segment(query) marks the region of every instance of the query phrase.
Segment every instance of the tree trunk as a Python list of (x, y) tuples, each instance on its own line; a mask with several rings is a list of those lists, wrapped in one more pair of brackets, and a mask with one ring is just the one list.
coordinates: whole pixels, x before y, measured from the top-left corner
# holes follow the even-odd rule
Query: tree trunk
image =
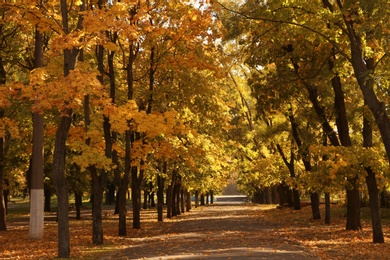
[(210, 203), (213, 204), (214, 202), (214, 192), (212, 191), (210, 191)]
[(202, 193), (200, 197), (200, 205), (203, 206), (205, 205), (205, 195)]
[(264, 194), (265, 204), (271, 204), (271, 190), (269, 186), (265, 187), (264, 188)]
[[(287, 158), (279, 144), (277, 144), (277, 149), (289, 171), (290, 175), (293, 179), (297, 178), (295, 174), (295, 157), (292, 147), (290, 150), (290, 161), (287, 160)], [(287, 198), (288, 200), (289, 207), (293, 207), (296, 211), (301, 209), (299, 192), (294, 186), (292, 189), (292, 195), (291, 197), (291, 192), (287, 186), (288, 185), (285, 185), (287, 188), (286, 192), (288, 192)], [(291, 124), (292, 128), (292, 132), (297, 130), (293, 128), (297, 125)]]
[(75, 203), (76, 215), (76, 219), (79, 220), (81, 219), (81, 214), (82, 198), (82, 194), (78, 192), (77, 192), (73, 195), (75, 195)]
[[(7, 211), (5, 202), (4, 189), (3, 182), (4, 184), (4, 169), (5, 165), (4, 146), (4, 136), (0, 136), (0, 231), (5, 231), (7, 230), (6, 221), (6, 211)], [(6, 83), (6, 73), (1, 55), (0, 58), (0, 85), (2, 85)], [(4, 109), (0, 108), (0, 118), (1, 120), (4, 116), (4, 112), (5, 113)]]
[(330, 204), (331, 204), (330, 200), (330, 196), (329, 192), (326, 192), (325, 195), (325, 224), (330, 224), (331, 218)]
[[(366, 179), (366, 183), (368, 188), (370, 209), (373, 234), (373, 243), (384, 243), (384, 236), (382, 228), (381, 219), (379, 199), (379, 191), (376, 180), (375, 173), (370, 167), (366, 167), (367, 174)], [(368, 148), (373, 146), (372, 139), (372, 127), (368, 118), (364, 116), (363, 123), (363, 143), (364, 147)]]
[(287, 200), (285, 192), (284, 185), (283, 183), (279, 183), (281, 184), (277, 185), (277, 189), (279, 200), (279, 205), (281, 206), (285, 204), (287, 204)]
[(92, 177), (93, 191), (92, 215), (92, 243), (96, 245), (101, 245), (104, 243), (102, 219), (103, 203), (103, 192), (105, 185), (105, 179), (102, 175), (102, 172), (99, 177), (97, 170), (95, 166), (90, 166), (89, 169)]
[[(0, 231), (5, 231), (7, 230), (6, 221), (6, 209), (5, 204), (3, 187), (4, 177), (4, 138), (0, 136), (0, 184), (1, 182), (0, 189)], [(0, 116), (2, 117), (4, 113), (4, 112), (1, 108), (0, 111)]]
[(167, 218), (172, 218), (172, 200), (173, 188), (172, 184), (169, 184), (167, 190), (166, 198), (167, 212)]
[(321, 219), (320, 208), (319, 210), (320, 202), (319, 194), (315, 192), (316, 193), (312, 192), (310, 196), (311, 203), (312, 215), (313, 219)]
[(195, 208), (199, 207), (199, 192), (197, 189), (195, 192)]
[(181, 186), (180, 184), (176, 184), (177, 187), (176, 192), (176, 207), (175, 205), (176, 211), (176, 215), (180, 215), (181, 213), (181, 208), (180, 204), (181, 200), (180, 195), (181, 195), (180, 190), (181, 190)]
[(126, 236), (127, 234), (127, 223), (126, 218), (127, 212), (126, 197), (126, 193), (128, 188), (129, 180), (128, 176), (125, 180), (125, 178), (121, 180), (118, 186), (118, 197), (117, 195), (118, 201), (118, 212), (119, 216), (118, 231), (118, 235), (121, 236)]
[(67, 115), (61, 117), (61, 121), (56, 133), (55, 145), (53, 159), (53, 175), (56, 188), (58, 211), (57, 210), (58, 224), (58, 258), (70, 258), (70, 236), (69, 232), (68, 199), (68, 184), (66, 178), (65, 168), (66, 148), (66, 142), (68, 134), (72, 119), (72, 110), (68, 109), (67, 111)]
[(118, 191), (115, 198), (115, 204), (114, 215), (120, 214), (119, 213), (119, 196)]
[(384, 243), (384, 236), (382, 228), (381, 219), (380, 209), (379, 204), (379, 188), (378, 190), (375, 174), (371, 169), (372, 168), (367, 168), (369, 169), (366, 169), (368, 174), (366, 178), (366, 182), (368, 187), (369, 197), (370, 206), (371, 218), (373, 234), (373, 243)]
[(191, 209), (191, 194), (187, 189), (186, 194), (186, 210), (188, 213)]
[(289, 207), (293, 207), (294, 206), (292, 192), (289, 187), (285, 184), (284, 185), (284, 191), (286, 195), (287, 203)]
[[(292, 113), (290, 113), (289, 117), (292, 129), (294, 139), (299, 149), (299, 151), (302, 156), (302, 161), (304, 165), (306, 172), (310, 172), (312, 167), (311, 166), (310, 158), (308, 149), (303, 147), (303, 144), (298, 132), (298, 126)], [(319, 195), (316, 193), (312, 193), (311, 196), (311, 207), (312, 211), (313, 219), (320, 219), (319, 199)]]
[(171, 180), (167, 190), (167, 195), (166, 193), (167, 199), (166, 203), (167, 205), (167, 218), (172, 218), (172, 217), (174, 213), (173, 203), (174, 201), (174, 185), (176, 181), (177, 170), (175, 168), (172, 172)]
[(52, 192), (50, 187), (46, 184), (44, 184), (44, 211), (47, 212), (51, 212), (51, 200)]
[(293, 192), (293, 196), (294, 208), (295, 210), (299, 210), (301, 209), (300, 196), (300, 195), (298, 190), (294, 188), (292, 192)]
[(149, 200), (149, 204), (151, 208), (155, 208), (156, 207), (155, 198), (155, 193), (154, 191), (150, 193)]
[[(73, 111), (69, 108), (62, 111), (63, 115), (61, 118), (60, 123), (56, 132), (55, 143), (53, 158), (53, 176), (57, 192), (58, 210), (57, 214), (58, 218), (58, 258), (66, 258), (70, 257), (70, 240), (69, 227), (68, 204), (68, 186), (66, 178), (65, 166), (66, 156), (66, 143), (72, 119)], [(78, 56), (79, 50), (75, 48), (71, 49), (66, 49), (63, 51), (64, 61), (64, 65), (63, 69), (65, 77), (69, 75), (69, 72), (75, 68), (77, 56)], [(63, 30), (66, 35), (69, 34), (68, 13), (68, 9), (67, 0), (60, 0), (60, 5)], [(81, 29), (81, 15), (79, 17), (78, 29)]]
[(180, 203), (181, 209), (181, 213), (184, 213), (185, 211), (185, 193), (184, 189), (180, 189), (180, 196), (181, 200)]
[[(32, 160), (31, 179), (30, 202), (29, 234), (30, 238), (35, 239), (42, 239), (44, 232), (44, 115), (39, 111), (35, 111), (33, 114), (33, 137)], [(35, 37), (34, 66), (35, 68), (44, 67), (43, 52), (43, 35), (36, 28)]]
[(145, 188), (143, 191), (143, 209), (146, 209), (144, 210), (148, 209), (148, 203), (149, 193), (148, 188)]
[(272, 192), (271, 190), (271, 204), (276, 204), (280, 203), (280, 200), (278, 192), (278, 185), (273, 185), (271, 188)]
[(106, 189), (105, 204), (108, 205), (113, 205), (111, 204), (115, 203), (115, 193), (116, 187), (114, 183), (113, 182), (109, 182)]
[[(353, 187), (353, 189), (347, 189), (346, 194), (347, 192), (347, 215), (346, 230), (361, 230), (362, 228), (361, 224), (360, 209), (360, 194), (359, 189), (356, 188), (356, 183), (352, 183)], [(356, 180), (355, 180), (351, 180), (349, 181), (356, 182)]]
[(172, 209), (172, 217), (174, 217), (178, 215), (177, 202), (177, 197), (178, 185), (176, 184), (171, 185), (173, 186), (172, 191), (171, 205)]
[(132, 177), (132, 184), (131, 182), (132, 190), (132, 196), (133, 216), (133, 228), (136, 229), (140, 229), (141, 227), (141, 218), (140, 220), (141, 205), (140, 201), (141, 197), (141, 189), (140, 185), (142, 181), (143, 177), (143, 171), (141, 168), (139, 171), (139, 176), (138, 173), (138, 167), (133, 166), (131, 169)]
[[(164, 196), (164, 187), (165, 179), (159, 174), (157, 177), (157, 183), (158, 187), (157, 194), (157, 207), (158, 217), (158, 221), (163, 221), (163, 214)], [(164, 162), (164, 169), (166, 173), (166, 162)]]

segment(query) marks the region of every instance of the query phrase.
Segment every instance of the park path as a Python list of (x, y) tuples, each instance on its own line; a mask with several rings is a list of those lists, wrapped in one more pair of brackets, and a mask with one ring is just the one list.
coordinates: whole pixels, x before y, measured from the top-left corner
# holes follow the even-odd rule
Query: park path
[(145, 238), (129, 238), (129, 246), (100, 259), (212, 259), (300, 259), (319, 259), (314, 254), (298, 244), (287, 240), (277, 234), (276, 227), (268, 223), (264, 223), (258, 213), (259, 208), (251, 204), (223, 203), (217, 203), (198, 208), (174, 218), (164, 223), (163, 231)]

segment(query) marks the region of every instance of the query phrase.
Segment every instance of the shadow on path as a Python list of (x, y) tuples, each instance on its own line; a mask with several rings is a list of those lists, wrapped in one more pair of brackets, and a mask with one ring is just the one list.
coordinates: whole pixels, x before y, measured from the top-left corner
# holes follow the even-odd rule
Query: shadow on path
[(121, 251), (117, 251), (110, 256), (100, 259), (317, 259), (312, 252), (308, 251), (303, 246), (277, 236), (273, 230), (277, 227), (267, 223), (263, 223), (258, 212), (259, 208), (253, 205), (239, 204), (216, 204), (199, 208), (181, 215), (167, 222), (163, 232), (157, 233), (153, 236), (138, 238), (129, 238), (129, 246)]

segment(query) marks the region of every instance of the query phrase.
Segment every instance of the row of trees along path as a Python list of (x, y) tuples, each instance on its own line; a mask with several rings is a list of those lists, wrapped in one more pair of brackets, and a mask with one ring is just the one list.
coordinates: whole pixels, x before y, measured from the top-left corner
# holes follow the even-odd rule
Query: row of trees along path
[[(389, 2), (385, 0), (371, 1), (288, 0), (272, 1), (195, 1), (87, 0), (31, 1), (2, 1), (0, 10), (0, 231), (7, 230), (6, 211), (3, 194), (19, 195), (26, 184), (26, 172), (30, 173), (30, 238), (41, 239), (44, 234), (44, 210), (42, 206), (46, 186), (55, 190), (58, 208), (58, 257), (69, 258), (71, 253), (69, 227), (69, 194), (74, 193), (77, 198), (89, 193), (93, 201), (92, 244), (103, 245), (102, 202), (107, 186), (117, 194), (119, 221), (118, 236), (127, 236), (126, 191), (131, 185), (133, 229), (140, 229), (140, 199), (142, 186), (152, 186), (162, 202), (165, 192), (168, 198), (179, 193), (219, 191), (232, 174), (237, 174), (241, 189), (251, 195), (263, 193), (273, 187), (284, 186), (286, 193), (293, 192), (294, 209), (300, 210), (300, 193), (310, 195), (313, 219), (320, 219), (320, 196), (324, 193), (329, 206), (330, 196), (347, 198), (346, 230), (361, 231), (361, 190), (369, 194), (373, 243), (384, 243), (385, 237), (383, 232), (378, 198), (380, 193), (386, 193), (389, 182), (390, 134), (388, 63)], [(160, 203), (158, 207), (161, 216), (162, 208)]]

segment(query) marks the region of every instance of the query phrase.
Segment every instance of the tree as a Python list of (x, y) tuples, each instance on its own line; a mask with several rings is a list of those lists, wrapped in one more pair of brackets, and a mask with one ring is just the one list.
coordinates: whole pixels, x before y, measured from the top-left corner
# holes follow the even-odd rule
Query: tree
[[(30, 230), (30, 238), (34, 238), (39, 239), (43, 237), (44, 227), (44, 151), (44, 116), (42, 111), (33, 111), (33, 137), (32, 160), (30, 208), (30, 222), (29, 226)], [(39, 68), (44, 66), (43, 51), (44, 42), (43, 35), (36, 27), (35, 39), (34, 62), (34, 67)]]
[[(345, 109), (342, 102), (344, 98), (341, 91), (340, 76), (352, 77), (347, 73), (342, 71), (340, 65), (334, 66), (334, 61), (344, 64), (348, 63), (354, 68), (361, 90), (363, 80), (358, 78), (366, 75), (362, 69), (365, 66), (371, 66), (375, 63), (370, 62), (371, 55), (364, 51), (362, 46), (367, 46), (364, 40), (374, 38), (362, 38), (365, 32), (371, 37), (374, 30), (370, 31), (370, 24), (373, 20), (371, 18), (363, 21), (359, 15), (367, 15), (368, 18), (380, 4), (376, 5), (372, 4), (358, 4), (323, 1), (325, 13), (317, 12), (318, 4), (312, 5), (309, 3), (296, 1), (293, 3), (289, 3), (283, 6), (278, 2), (268, 3), (264, 4), (248, 2), (240, 6), (241, 10), (234, 12), (234, 17), (241, 16), (245, 17), (247, 21), (255, 21), (256, 26), (253, 30), (252, 38), (256, 39), (262, 37), (262, 43), (258, 45), (254, 45), (254, 49), (269, 44), (275, 44), (275, 40), (267, 41), (263, 39), (272, 33), (278, 34), (285, 28), (296, 31), (301, 31), (301, 33), (306, 35), (306, 39), (310, 38), (318, 50), (322, 50), (322, 46), (330, 46), (333, 51), (329, 52), (332, 58), (328, 60), (329, 69), (334, 72), (331, 80), (335, 95), (336, 124), (338, 128), (340, 141), (343, 146), (350, 146), (348, 126), (345, 115)], [(358, 197), (357, 187), (358, 183), (357, 176), (350, 176), (348, 178), (352, 189), (347, 190), (347, 195), (352, 195), (348, 201), (356, 201)], [(348, 220), (358, 220), (359, 212), (354, 210), (348, 210), (349, 214)], [(300, 61), (294, 65), (297, 71), (301, 73), (305, 71), (305, 67), (302, 67), (304, 60), (302, 56)], [(359, 221), (347, 221), (347, 228), (355, 229), (360, 227)], [(363, 24), (367, 25), (363, 34), (356, 28)], [(302, 45), (293, 39), (289, 39), (289, 43), (296, 46)], [(363, 87), (363, 92), (364, 99), (371, 98), (367, 96), (367, 87)], [(260, 32), (258, 22), (268, 27)], [(322, 14), (324, 19), (319, 19), (311, 14)], [(343, 33), (340, 38), (336, 32), (340, 27)], [(332, 143), (337, 144), (336, 138), (330, 139)], [(358, 203), (354, 202), (354, 208), (358, 210)], [(371, 111), (375, 106), (375, 97), (374, 97)], [(382, 127), (387, 120), (382, 118)], [(332, 133), (330, 127), (325, 133)], [(359, 61), (359, 59), (364, 59), (366, 54), (366, 61)], [(377, 58), (377, 60), (384, 62), (384, 59)], [(380, 54), (380, 48), (370, 47), (378, 50)], [(367, 80), (364, 84), (368, 84), (371, 80)], [(313, 104), (318, 101), (311, 99)], [(269, 12), (269, 10), (278, 10), (275, 12)], [(316, 96), (314, 92), (312, 90), (312, 96)], [(338, 21), (343, 21), (342, 26)], [(296, 34), (295, 39), (300, 39)], [(376, 33), (383, 28), (381, 26)], [(290, 6), (294, 6), (294, 8), (287, 8)], [(299, 16), (301, 19), (294, 19)], [(358, 10), (363, 10), (359, 14)], [(249, 38), (242, 40), (245, 42)], [(272, 55), (274, 52), (268, 52)], [(386, 112), (380, 115), (386, 115)], [(377, 19), (381, 19), (378, 15)], [(326, 122), (322, 118), (322, 122)], [(386, 140), (384, 142), (386, 148)], [(383, 130), (382, 135), (383, 140)]]

